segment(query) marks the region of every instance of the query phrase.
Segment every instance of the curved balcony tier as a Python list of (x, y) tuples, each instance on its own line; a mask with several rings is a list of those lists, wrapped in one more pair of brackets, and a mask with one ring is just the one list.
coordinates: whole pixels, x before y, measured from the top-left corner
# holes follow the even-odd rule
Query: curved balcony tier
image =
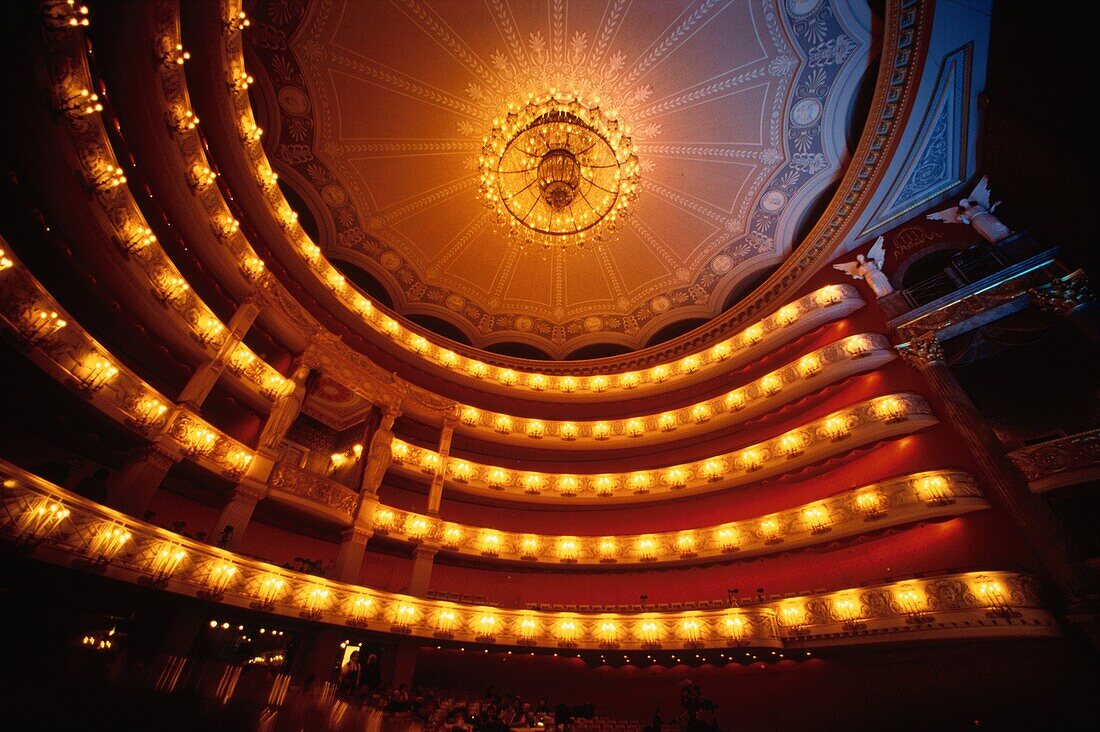
[(868, 444), (917, 431), (937, 423), (928, 404), (917, 394), (901, 393), (881, 396), (852, 405), (764, 441), (688, 463), (661, 466), (624, 473), (552, 473), (528, 471), (472, 462), (451, 456), (443, 460), (437, 452), (394, 439), (392, 447), (392, 472), (429, 481), (441, 471), (447, 485), (459, 492), (523, 502), (589, 504), (652, 501), (716, 491), (747, 484), (805, 466)]
[(1049, 636), (1058, 633), (1055, 619), (1042, 607), (1036, 583), (1029, 575), (992, 571), (934, 575), (717, 610), (636, 613), (515, 610), (419, 598), (336, 582), (289, 570), (203, 544), (134, 519), (70, 493), (1, 461), (4, 512), (0, 517), (0, 529), (7, 540), (36, 558), (223, 604), (320, 622), (404, 635), (498, 645), (606, 649), (714, 648), (750, 646), (775, 648), (959, 637)]

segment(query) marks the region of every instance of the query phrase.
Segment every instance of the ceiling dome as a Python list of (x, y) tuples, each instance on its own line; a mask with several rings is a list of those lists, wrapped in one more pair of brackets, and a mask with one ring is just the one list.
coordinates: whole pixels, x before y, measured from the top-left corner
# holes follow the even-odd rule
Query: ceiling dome
[[(519, 342), (557, 358), (599, 344), (638, 349), (675, 322), (717, 316), (749, 281), (791, 254), (796, 233), (821, 193), (842, 171), (846, 121), (872, 46), (866, 8), (811, 1), (541, 3), (423, 2), (361, 3), (330, 0), (299, 6), (271, 4), (248, 39), (259, 83), (255, 88), (270, 116), (265, 144), (284, 181), (306, 202), (319, 222), (320, 244), (329, 258), (352, 263), (381, 282), (401, 316), (437, 318), (459, 329), (476, 348)], [(546, 102), (578, 121), (601, 150), (589, 156), (580, 141), (521, 151), (535, 174), (511, 191), (513, 206), (497, 205), (503, 180), (486, 182), (487, 152), (513, 150), (539, 114), (514, 129), (508, 140), (494, 138), (513, 119)], [(613, 175), (597, 181), (596, 159), (614, 168)], [(580, 246), (542, 246), (555, 240)]]

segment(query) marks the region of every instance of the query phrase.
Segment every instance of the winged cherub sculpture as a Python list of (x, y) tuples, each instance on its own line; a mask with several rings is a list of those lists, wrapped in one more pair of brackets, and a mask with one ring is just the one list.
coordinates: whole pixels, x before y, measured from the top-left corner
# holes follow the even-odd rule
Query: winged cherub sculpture
[(832, 265), (835, 269), (844, 272), (855, 279), (863, 279), (873, 291), (877, 298), (881, 298), (895, 291), (887, 277), (881, 270), (885, 259), (884, 238), (880, 236), (865, 256), (861, 254), (856, 256), (856, 261)]
[(984, 238), (991, 243), (997, 243), (1010, 235), (1010, 229), (994, 216), (993, 212), (1000, 202), (990, 204), (991, 193), (988, 184), (988, 177), (983, 177), (978, 183), (968, 197), (960, 200), (958, 204), (926, 216), (927, 219), (941, 221), (947, 223), (958, 223), (970, 225)]

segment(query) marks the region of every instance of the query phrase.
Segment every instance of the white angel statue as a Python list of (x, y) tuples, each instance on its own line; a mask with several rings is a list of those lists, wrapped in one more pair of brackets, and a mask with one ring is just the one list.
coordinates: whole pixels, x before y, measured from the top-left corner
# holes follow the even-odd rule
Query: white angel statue
[(856, 261), (832, 265), (835, 269), (844, 272), (855, 279), (863, 279), (873, 291), (877, 298), (882, 298), (895, 290), (881, 269), (885, 259), (884, 237), (880, 236), (865, 256), (861, 254), (856, 256)]
[(927, 215), (927, 219), (941, 221), (947, 223), (959, 223), (972, 226), (981, 236), (991, 243), (996, 243), (1011, 235), (1011, 230), (992, 214), (1001, 201), (990, 204), (991, 193), (988, 184), (988, 177), (983, 176), (968, 197), (960, 200), (958, 205)]

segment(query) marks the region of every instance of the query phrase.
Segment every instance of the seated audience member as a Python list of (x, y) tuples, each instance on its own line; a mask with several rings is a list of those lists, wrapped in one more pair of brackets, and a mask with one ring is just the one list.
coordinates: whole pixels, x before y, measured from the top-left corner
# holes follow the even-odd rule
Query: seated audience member
[(408, 712), (410, 709), (410, 699), (407, 684), (402, 684), (391, 694), (387, 708), (387, 711), (394, 712)]
[(456, 710), (452, 710), (446, 716), (442, 729), (446, 732), (466, 732), (473, 729), (466, 722), (463, 715)]

